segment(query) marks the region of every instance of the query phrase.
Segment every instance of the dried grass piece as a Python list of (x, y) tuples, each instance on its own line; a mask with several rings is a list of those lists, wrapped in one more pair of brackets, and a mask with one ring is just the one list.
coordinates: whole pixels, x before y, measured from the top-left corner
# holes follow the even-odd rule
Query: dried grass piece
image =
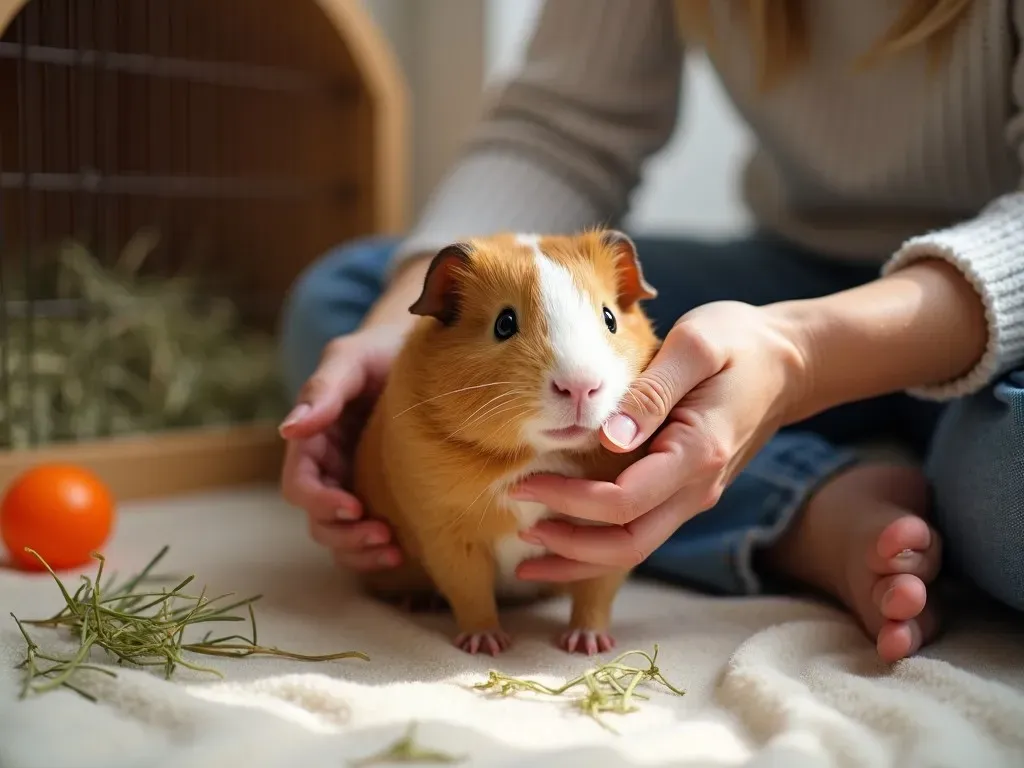
[[(223, 677), (218, 670), (200, 665), (188, 659), (186, 654), (239, 658), (254, 655), (270, 655), (305, 661), (326, 661), (349, 658), (370, 659), (364, 652), (352, 651), (322, 655), (305, 655), (259, 645), (252, 604), (262, 596), (257, 595), (225, 605), (215, 605), (231, 595), (208, 598), (204, 588), (197, 597), (182, 592), (194, 579), (194, 575), (183, 579), (171, 589), (151, 589), (144, 586), (155, 581), (168, 581), (152, 575), (152, 571), (170, 548), (164, 546), (143, 570), (119, 586), (113, 577), (103, 583), (104, 557), (98, 554), (92, 555), (99, 563), (95, 578), (81, 577), (82, 583), (73, 594), (37, 552), (25, 549), (38, 558), (54, 580), (66, 603), (61, 611), (48, 619), (22, 620), (11, 614), (26, 642), (26, 657), (19, 667), (25, 670), (21, 698), (65, 687), (92, 701), (96, 698), (74, 681), (75, 675), (84, 669), (116, 677), (114, 670), (89, 662), (94, 650), (103, 651), (120, 665), (161, 668), (168, 680), (179, 666)], [(27, 631), (26, 626), (64, 628), (78, 640), (79, 648), (72, 657), (64, 657), (43, 652)], [(204, 624), (245, 621), (245, 617), (230, 613), (240, 608), (247, 609), (251, 637), (235, 634), (217, 637), (208, 632), (200, 639), (186, 639), (186, 633)]]

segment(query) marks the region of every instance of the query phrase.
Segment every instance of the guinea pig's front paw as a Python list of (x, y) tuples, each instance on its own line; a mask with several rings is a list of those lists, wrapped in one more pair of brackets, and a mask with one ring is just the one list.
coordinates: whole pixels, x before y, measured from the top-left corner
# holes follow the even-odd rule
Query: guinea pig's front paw
[(453, 640), (456, 646), (471, 654), (482, 652), (488, 653), (492, 656), (496, 656), (511, 645), (511, 640), (508, 634), (499, 628), (469, 633), (461, 633)]
[(561, 635), (559, 643), (560, 647), (570, 653), (580, 653), (588, 655), (594, 655), (600, 652), (606, 652), (612, 650), (616, 644), (614, 639), (609, 633), (602, 631), (596, 631), (580, 628), (571, 628)]

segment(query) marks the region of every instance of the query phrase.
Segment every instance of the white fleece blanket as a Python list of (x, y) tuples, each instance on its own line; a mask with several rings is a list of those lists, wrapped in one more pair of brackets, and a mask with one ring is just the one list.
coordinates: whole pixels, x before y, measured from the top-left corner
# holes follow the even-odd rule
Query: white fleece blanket
[[(667, 678), (688, 691), (682, 699), (657, 691), (632, 714), (608, 717), (619, 733), (610, 733), (558, 700), (490, 699), (466, 686), (485, 679), (489, 668), (552, 682), (577, 674), (591, 663), (559, 651), (549, 641), (568, 612), (561, 600), (517, 611), (506, 618), (516, 644), (503, 658), (470, 657), (450, 646), (448, 617), (404, 614), (359, 596), (306, 538), (303, 520), (264, 489), (125, 508), (108, 554), (111, 565), (124, 574), (140, 568), (165, 543), (172, 547), (163, 570), (195, 577), (213, 593), (264, 594), (256, 609), (260, 642), (310, 654), (360, 648), (372, 659), (306, 663), (260, 658), (223, 661), (224, 682), (184, 673), (173, 684), (144, 672), (120, 670), (116, 679), (101, 679), (99, 705), (62, 690), (18, 702), (16, 664), (25, 646), (7, 612), (28, 618), (50, 614), (61, 602), (49, 577), (0, 572), (0, 768), (224, 768), (338, 768), (387, 746), (415, 720), (420, 744), (464, 757), (466, 765), (681, 766), (902, 766), (1023, 766), (1024, 762), (1024, 627), (1000, 611), (958, 608), (947, 635), (917, 658), (886, 668), (875, 661), (872, 646), (841, 612), (812, 603), (785, 599), (714, 599), (644, 582), (630, 583), (617, 602), (617, 636), (621, 649), (660, 647), (659, 664)], [(43, 647), (55, 647), (51, 632), (34, 630)]]

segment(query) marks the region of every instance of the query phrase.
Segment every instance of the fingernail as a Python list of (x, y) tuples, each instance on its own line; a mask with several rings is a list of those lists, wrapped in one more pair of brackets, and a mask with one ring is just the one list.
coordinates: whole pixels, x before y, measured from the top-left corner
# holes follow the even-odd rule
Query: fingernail
[(635, 438), (638, 432), (638, 427), (635, 421), (628, 416), (620, 414), (611, 418), (604, 426), (604, 430), (609, 439), (617, 445), (624, 448), (628, 447)]
[(519, 532), (519, 537), (524, 541), (531, 544), (538, 545), (542, 545), (542, 541), (534, 532), (527, 530)]
[(383, 534), (378, 532), (369, 534), (364, 540), (364, 544), (368, 546), (376, 546), (385, 544), (387, 541), (387, 537)]
[(345, 507), (340, 507), (335, 512), (335, 517), (340, 520), (349, 521), (353, 520), (357, 518), (356, 510)]
[(300, 403), (292, 410), (281, 424), (280, 429), (292, 426), (300, 421), (311, 409), (309, 405), (304, 403)]

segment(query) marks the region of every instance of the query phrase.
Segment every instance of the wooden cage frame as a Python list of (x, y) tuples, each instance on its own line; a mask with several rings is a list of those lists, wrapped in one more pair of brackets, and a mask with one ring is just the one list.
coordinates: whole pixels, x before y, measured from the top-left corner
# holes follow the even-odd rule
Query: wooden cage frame
[[(0, 495), (19, 474), (41, 463), (72, 463), (91, 470), (104, 480), (119, 501), (165, 496), (241, 484), (277, 481), (284, 449), (275, 424), (259, 423), (218, 429), (189, 429), (20, 450), (0, 450)], [(359, 0), (304, 0), (319, 6), (351, 60), (371, 115), (373, 151), (368, 172), (373, 176), (370, 224), (362, 234), (400, 234), (406, 224), (408, 153), (406, 130), (408, 99), (405, 81), (393, 53)], [(2, 34), (32, 0), (0, 0), (0, 30)]]

